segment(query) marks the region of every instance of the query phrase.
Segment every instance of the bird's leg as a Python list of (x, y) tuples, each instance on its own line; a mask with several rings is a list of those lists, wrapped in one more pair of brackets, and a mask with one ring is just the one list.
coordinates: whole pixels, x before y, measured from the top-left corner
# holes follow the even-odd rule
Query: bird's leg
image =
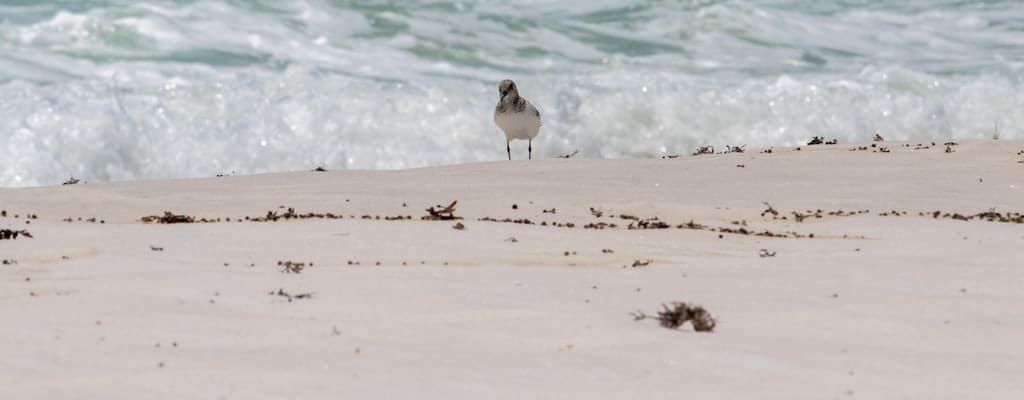
[(510, 145), (510, 141), (507, 141), (507, 145), (508, 159), (511, 160), (511, 154)]
[(528, 159), (532, 159), (532, 138), (528, 140)]

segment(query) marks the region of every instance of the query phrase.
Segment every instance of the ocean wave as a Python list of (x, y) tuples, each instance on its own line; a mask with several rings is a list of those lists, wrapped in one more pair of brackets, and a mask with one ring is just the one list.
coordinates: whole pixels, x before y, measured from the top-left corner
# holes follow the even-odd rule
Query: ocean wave
[(596, 1), (581, 5), (549, 1), (501, 2), (208, 1), (95, 1), (43, 2), (28, 6), (0, 6), (0, 158), (0, 185), (56, 184), (73, 175), (91, 181), (184, 177), (306, 169), (322, 164), (332, 168), (388, 169), (504, 159), (504, 142), (491, 120), (498, 80), (512, 78), (543, 113), (544, 127), (534, 149), (547, 158), (580, 149), (582, 157), (648, 157), (687, 152), (700, 145), (784, 146), (797, 144), (812, 136), (836, 137), (842, 142), (867, 142), (876, 131), (891, 139), (988, 138), (997, 122), (1004, 138), (1023, 138), (1024, 10), (1012, 0), (969, 3), (946, 1), (876, 2), (858, 7), (835, 2), (751, 1)]

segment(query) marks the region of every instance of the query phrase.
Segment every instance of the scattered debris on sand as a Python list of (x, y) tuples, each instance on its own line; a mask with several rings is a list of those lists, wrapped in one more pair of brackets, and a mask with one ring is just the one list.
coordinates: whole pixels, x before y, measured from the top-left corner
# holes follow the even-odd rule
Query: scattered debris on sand
[(598, 222), (596, 223), (588, 223), (583, 226), (584, 229), (595, 229), (599, 230), (609, 228), (613, 229), (619, 225), (612, 223)]
[[(1024, 213), (1019, 213), (1009, 212), (1005, 213), (996, 212), (993, 208), (988, 211), (971, 215), (966, 215), (958, 213), (943, 212), (937, 210), (930, 213), (934, 220), (940, 218), (964, 221), (970, 221), (976, 219), (991, 222), (1013, 223), (1024, 224)], [(923, 216), (929, 215), (923, 212), (918, 215)]]
[(428, 215), (421, 217), (421, 220), (461, 220), (462, 218), (454, 215), (455, 207), (457, 204), (457, 200), (450, 203), (446, 208), (439, 205), (431, 207), (426, 209)]
[(153, 251), (164, 251), (164, 247), (160, 246), (150, 245), (150, 250)]
[(72, 176), (67, 180), (62, 183), (62, 185), (66, 186), (67, 185), (74, 185), (80, 183), (80, 180)]
[(710, 145), (706, 145), (704, 146), (700, 146), (696, 151), (691, 154), (694, 156), (708, 154), (714, 154), (715, 152), (714, 147)]
[(635, 260), (631, 266), (631, 268), (640, 268), (648, 266), (652, 264), (654, 260), (647, 259), (649, 260), (642, 260), (644, 261), (639, 260)]
[(675, 226), (678, 229), (702, 230), (707, 229), (707, 226), (697, 223), (696, 223), (691, 219), (689, 222)]
[(680, 155), (678, 154), (666, 154), (668, 155), (664, 155), (660, 158), (665, 159), (676, 159), (680, 157)]
[(678, 329), (689, 320), (693, 326), (695, 331), (700, 332), (712, 332), (717, 324), (716, 319), (705, 309), (698, 305), (690, 306), (683, 302), (672, 302), (671, 305), (662, 304), (663, 310), (659, 311), (656, 316), (651, 316), (640, 311), (631, 314), (636, 322), (646, 319), (653, 319), (658, 320), (661, 326), (670, 329)]
[(759, 253), (759, 257), (764, 258), (775, 257), (776, 255), (776, 251), (770, 251), (767, 249), (760, 249), (758, 255)]
[(0, 240), (12, 240), (17, 239), (20, 235), (29, 238), (34, 238), (32, 234), (29, 231), (25, 230), (0, 229)]
[(571, 153), (565, 154), (560, 156), (560, 158), (568, 159), (573, 157), (579, 154), (580, 150), (578, 149), (577, 149)]
[(824, 137), (815, 136), (807, 142), (807, 145), (834, 145), (838, 144), (838, 139), (835, 138), (826, 140)]
[(314, 293), (309, 293), (291, 294), (283, 290), (283, 288), (276, 291), (272, 291), (268, 293), (268, 295), (284, 297), (286, 298), (288, 302), (292, 302), (294, 298), (295, 299), (311, 299)]
[(327, 170), (325, 165), (322, 165), (318, 166), (314, 169), (313, 168), (312, 172), (326, 172)]
[(454, 225), (453, 226), (452, 228), (456, 230), (465, 230), (466, 228), (464, 224), (460, 222), (459, 222)]
[(876, 132), (873, 139), (874, 142), (882, 142), (886, 140), (880, 135), (880, 134)]
[(671, 228), (671, 225), (659, 220), (656, 216), (648, 219), (635, 219), (626, 227), (630, 230), (645, 229), (666, 229)]
[[(299, 274), (307, 267), (307, 263), (303, 262), (286, 261), (282, 261), (278, 260), (277, 265), (282, 267), (281, 273), (292, 274)], [(309, 261), (308, 266), (312, 267), (313, 263)]]
[[(478, 221), (492, 222), (509, 223), (521, 224), (530, 225), (536, 225), (536, 223), (528, 219), (524, 218), (518, 219), (506, 218), (501, 220), (489, 217), (483, 217), (478, 219)], [(546, 221), (541, 225), (547, 226)]]
[(724, 153), (744, 153), (745, 151), (745, 145), (737, 146), (735, 146), (727, 145)]
[(176, 224), (175, 223), (195, 223), (195, 218), (191, 216), (174, 214), (169, 211), (165, 211), (163, 216), (154, 215), (141, 217), (141, 221), (145, 223)]

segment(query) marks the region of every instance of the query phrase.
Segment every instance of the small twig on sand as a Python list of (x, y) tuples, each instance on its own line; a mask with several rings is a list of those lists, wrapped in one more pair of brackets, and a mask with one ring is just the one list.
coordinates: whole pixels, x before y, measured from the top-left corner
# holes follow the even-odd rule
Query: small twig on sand
[(459, 220), (463, 218), (454, 216), (455, 207), (457, 203), (457, 200), (442, 209), (440, 205), (432, 207), (426, 209), (428, 215), (421, 218), (423, 220)]
[(284, 291), (282, 288), (277, 291), (272, 291), (267, 294), (274, 295), (287, 298), (288, 302), (292, 302), (294, 298), (295, 299), (309, 299), (313, 297), (313, 293), (305, 293), (297, 294), (293, 295), (289, 293)]
[(579, 154), (580, 151), (581, 150), (577, 149), (571, 153), (565, 154), (560, 156), (560, 158), (564, 158), (566, 159), (571, 158)]
[(647, 260), (643, 261), (639, 260), (635, 260), (633, 264), (632, 263), (631, 268), (645, 267), (650, 265), (653, 261), (654, 260)]

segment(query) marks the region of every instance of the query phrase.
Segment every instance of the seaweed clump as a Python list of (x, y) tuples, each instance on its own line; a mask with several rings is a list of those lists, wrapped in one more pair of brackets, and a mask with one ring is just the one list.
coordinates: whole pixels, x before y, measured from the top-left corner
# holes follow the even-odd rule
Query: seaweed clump
[(648, 315), (640, 311), (632, 314), (635, 321), (647, 319), (653, 319), (658, 320), (661, 326), (668, 329), (678, 329), (684, 325), (688, 320), (691, 324), (696, 332), (712, 332), (717, 325), (717, 321), (704, 307), (697, 305), (689, 305), (684, 302), (673, 302), (670, 304), (662, 304), (663, 309), (654, 316)]

